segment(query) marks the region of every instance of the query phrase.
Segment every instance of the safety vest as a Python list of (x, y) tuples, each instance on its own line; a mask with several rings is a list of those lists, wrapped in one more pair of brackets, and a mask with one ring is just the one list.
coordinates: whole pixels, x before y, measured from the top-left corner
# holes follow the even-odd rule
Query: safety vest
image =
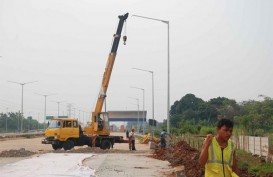
[(215, 137), (212, 140), (212, 142), (208, 150), (208, 158), (207, 162), (205, 166), (205, 177), (233, 177), (237, 176), (236, 174), (232, 172), (233, 160), (233, 156), (235, 149), (235, 144), (229, 140), (228, 141), (227, 147), (226, 147), (222, 150)]

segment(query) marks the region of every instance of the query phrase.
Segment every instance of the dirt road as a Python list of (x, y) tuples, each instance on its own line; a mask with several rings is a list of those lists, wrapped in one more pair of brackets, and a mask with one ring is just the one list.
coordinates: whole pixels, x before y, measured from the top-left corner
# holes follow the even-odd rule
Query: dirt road
[[(173, 175), (173, 169), (167, 161), (163, 161), (154, 159), (150, 157), (152, 151), (148, 148), (150, 147), (146, 144), (141, 144), (137, 142), (136, 147), (137, 151), (129, 151), (128, 144), (124, 143), (114, 145), (114, 149), (112, 149), (105, 151), (99, 149), (95, 150), (95, 156), (84, 160), (83, 164), (88, 167), (95, 170), (95, 175), (99, 177), (118, 176), (124, 177), (127, 176), (144, 176), (148, 177), (151, 176), (164, 177)], [(26, 151), (30, 151), (38, 153), (44, 153), (57, 152), (52, 149), (51, 145), (45, 145), (41, 144), (42, 137), (36, 137), (38, 138), (24, 139), (15, 139), (0, 141), (0, 152), (8, 150), (24, 148)], [(2, 157), (0, 160), (0, 171), (2, 166), (27, 158), (32, 158), (30, 157), (16, 157), (10, 158)], [(82, 147), (77, 147), (73, 150), (66, 152), (63, 150), (57, 151), (60, 153), (67, 153), (71, 152), (80, 153), (87, 153), (91, 150), (86, 146)]]

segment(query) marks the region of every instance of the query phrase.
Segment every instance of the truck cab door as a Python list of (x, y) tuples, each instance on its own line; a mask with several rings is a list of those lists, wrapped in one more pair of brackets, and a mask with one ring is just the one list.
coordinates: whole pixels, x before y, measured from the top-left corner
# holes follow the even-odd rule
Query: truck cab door
[(67, 120), (63, 122), (63, 125), (62, 130), (60, 135), (60, 139), (63, 141), (67, 140), (69, 138), (79, 137), (79, 133), (78, 124), (76, 120), (75, 121), (71, 120)]

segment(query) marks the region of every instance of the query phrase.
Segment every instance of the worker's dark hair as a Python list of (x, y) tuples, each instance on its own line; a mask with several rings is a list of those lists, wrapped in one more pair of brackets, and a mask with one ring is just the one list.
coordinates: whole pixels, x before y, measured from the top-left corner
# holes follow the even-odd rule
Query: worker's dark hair
[(233, 121), (232, 121), (229, 119), (220, 119), (217, 124), (217, 128), (219, 129), (224, 126), (228, 127), (229, 128), (233, 128)]

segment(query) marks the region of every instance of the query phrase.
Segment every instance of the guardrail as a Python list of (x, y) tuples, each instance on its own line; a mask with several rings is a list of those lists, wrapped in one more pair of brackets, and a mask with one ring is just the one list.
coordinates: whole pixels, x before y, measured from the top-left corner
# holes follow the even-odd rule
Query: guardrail
[(0, 138), (11, 138), (22, 137), (31, 136), (40, 135), (44, 135), (44, 131), (36, 131), (34, 132), (17, 133), (2, 133), (0, 134)]

